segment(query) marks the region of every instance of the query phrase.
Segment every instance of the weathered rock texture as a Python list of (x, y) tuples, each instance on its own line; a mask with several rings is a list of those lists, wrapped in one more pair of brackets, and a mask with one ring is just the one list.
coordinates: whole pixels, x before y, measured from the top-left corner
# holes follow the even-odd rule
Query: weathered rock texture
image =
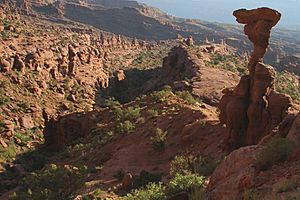
[(253, 43), (254, 47), (249, 64), (250, 73), (252, 68), (254, 68), (257, 63), (262, 60), (266, 52), (266, 50), (269, 44), (269, 40), (272, 27), (273, 27), (277, 24), (281, 17), (281, 14), (275, 10), (267, 8), (257, 8), (259, 9), (250, 10), (242, 9), (234, 11), (233, 15), (236, 17), (237, 22), (245, 25), (244, 29), (244, 33), (248, 36), (249, 40)]
[(68, 145), (73, 141), (81, 137), (86, 137), (89, 132), (91, 127), (94, 122), (94, 113), (90, 112), (83, 115), (79, 113), (75, 113), (70, 115), (64, 116), (60, 116), (56, 117), (47, 109), (43, 109), (43, 116), (45, 124), (44, 132), (45, 144), (48, 147), (56, 151), (63, 149), (67, 145)]
[(261, 8), (253, 10), (238, 10), (233, 13), (239, 23), (245, 24), (245, 33), (254, 45), (254, 49), (248, 66), (250, 74), (243, 76), (235, 89), (228, 89), (224, 90), (225, 95), (222, 98), (219, 105), (220, 111), (220, 119), (221, 123), (226, 124), (226, 133), (228, 150), (235, 149), (243, 145), (251, 145), (256, 144), (274, 128), (279, 125), (286, 115), (289, 107), (291, 106), (291, 97), (277, 93), (274, 89), (274, 81), (276, 74), (275, 70), (270, 66), (262, 63), (262, 59), (268, 46), (271, 28), (276, 25), (280, 18), (281, 14), (274, 10), (266, 8)]
[(255, 145), (241, 148), (232, 152), (216, 169), (210, 178), (210, 182), (208, 186), (209, 195), (209, 199), (216, 199), (220, 200), (225, 199), (236, 197), (248, 189), (252, 187), (255, 183), (256, 171), (254, 165), (255, 160), (260, 148)]

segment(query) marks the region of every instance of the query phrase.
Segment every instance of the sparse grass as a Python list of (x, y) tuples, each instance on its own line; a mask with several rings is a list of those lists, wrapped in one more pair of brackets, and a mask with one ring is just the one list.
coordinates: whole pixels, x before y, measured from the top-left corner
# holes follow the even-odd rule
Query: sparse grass
[(140, 116), (140, 108), (129, 107), (125, 109), (123, 109), (120, 107), (116, 107), (114, 113), (117, 121), (125, 121), (127, 120), (132, 121), (136, 121)]
[(239, 73), (241, 75), (245, 75), (247, 72), (247, 61), (239, 57), (232, 54), (229, 55), (216, 53), (211, 56), (210, 61), (206, 62), (206, 65), (215, 68), (219, 68), (227, 70), (235, 73)]
[(288, 72), (280, 72), (282, 73), (277, 73), (277, 75), (275, 83), (275, 87), (278, 92), (286, 94), (290, 96), (295, 101), (300, 102), (300, 92), (299, 94), (300, 87), (298, 78), (294, 75)]
[(176, 92), (176, 95), (185, 101), (187, 104), (192, 105), (196, 105), (200, 103), (201, 102), (199, 102), (191, 95), (189, 91), (180, 91)]
[(5, 163), (10, 162), (14, 160), (17, 154), (18, 150), (16, 146), (12, 141), (11, 143), (9, 143), (7, 148), (3, 148), (1, 144), (0, 147), (0, 163)]
[(20, 145), (22, 146), (26, 146), (26, 144), (30, 141), (32, 141), (32, 139), (29, 135), (20, 133), (19, 132), (15, 132), (14, 137), (20, 140), (21, 141)]
[(253, 188), (246, 190), (242, 195), (242, 199), (245, 200), (255, 200), (262, 199), (262, 196), (257, 189), (254, 189)]
[(177, 173), (184, 174), (185, 174), (191, 171), (190, 160), (190, 158), (185, 156), (176, 156), (172, 161), (170, 165), (170, 174), (173, 178)]
[(158, 128), (155, 129), (155, 135), (149, 139), (151, 140), (151, 141), (154, 149), (157, 150), (163, 150), (165, 148), (167, 137), (167, 131), (164, 132), (162, 129)]
[(285, 181), (281, 181), (277, 183), (273, 186), (273, 191), (277, 193), (281, 193), (291, 191), (295, 191), (298, 187), (299, 186), (297, 181), (295, 180), (283, 180)]
[(278, 163), (286, 160), (288, 156), (292, 153), (294, 146), (293, 141), (292, 143), (289, 139), (285, 138), (275, 137), (277, 138), (274, 138), (269, 142), (267, 144), (258, 155), (257, 157), (256, 164), (261, 170), (266, 170)]
[(80, 168), (72, 166), (62, 167), (52, 164), (47, 167), (39, 171), (34, 172), (24, 178), (23, 183), (23, 188), (18, 192), (13, 194), (10, 199), (15, 200), (19, 200), (30, 199), (35, 200), (46, 199), (50, 200), (65, 199), (70, 199), (73, 193), (78, 189), (84, 185), (84, 181), (83, 176), (85, 174), (86, 168), (84, 167)]
[(194, 166), (194, 171), (199, 174), (206, 177), (210, 176), (214, 171), (216, 168), (218, 164), (216, 160), (211, 156), (201, 157), (201, 156), (195, 161)]
[(153, 109), (149, 109), (147, 112), (147, 114), (151, 117), (149, 118), (153, 118), (158, 117), (159, 114), (157, 110)]
[(121, 107), (121, 103), (120, 105), (119, 101), (115, 100), (115, 98), (107, 98), (109, 99), (105, 99), (104, 105), (109, 107), (110, 108), (117, 108)]
[(134, 131), (135, 130), (135, 126), (131, 121), (127, 120), (123, 122), (119, 122), (121, 123), (117, 124), (117, 128), (116, 129), (118, 133), (123, 134), (128, 134)]
[(126, 200), (164, 200), (167, 198), (166, 195), (166, 186), (164, 186), (161, 182), (159, 183), (149, 183), (145, 188), (137, 189), (133, 190), (131, 193), (121, 199)]
[(172, 88), (169, 86), (165, 86), (162, 90), (158, 91), (152, 93), (151, 95), (154, 100), (154, 101), (159, 102), (163, 102), (167, 101), (167, 99), (173, 95), (175, 95), (172, 92)]
[(161, 176), (160, 174), (156, 174), (148, 172), (144, 170), (142, 170), (138, 176), (134, 176), (132, 186), (134, 189), (144, 187), (149, 183), (159, 183), (161, 180)]
[(174, 178), (169, 182), (172, 193), (182, 192), (181, 191), (191, 192), (193, 188), (200, 188), (203, 186), (205, 179), (204, 177), (197, 174), (195, 174), (188, 172), (190, 173), (182, 174), (177, 173)]

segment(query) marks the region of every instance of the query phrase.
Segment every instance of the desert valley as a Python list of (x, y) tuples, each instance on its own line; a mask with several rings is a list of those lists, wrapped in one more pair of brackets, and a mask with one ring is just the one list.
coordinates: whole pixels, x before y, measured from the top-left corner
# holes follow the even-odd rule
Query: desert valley
[(0, 200), (68, 200), (190, 200), (300, 200), (300, 31), (280, 29), (276, 27), (284, 13), (265, 7), (251, 10), (241, 9), (234, 11), (232, 17), (237, 21), (235, 25), (208, 22), (195, 19), (185, 19), (168, 15), (159, 9), (133, 1), (115, 0), (0, 0)]

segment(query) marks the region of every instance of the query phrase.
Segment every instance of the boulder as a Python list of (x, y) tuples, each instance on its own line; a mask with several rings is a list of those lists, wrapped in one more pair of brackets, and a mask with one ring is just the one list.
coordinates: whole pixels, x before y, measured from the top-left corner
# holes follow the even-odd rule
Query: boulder
[(18, 120), (22, 128), (29, 129), (34, 128), (34, 123), (30, 115), (25, 115), (27, 116), (20, 117), (19, 120)]
[(133, 177), (131, 173), (127, 173), (123, 178), (121, 183), (122, 187), (122, 189), (127, 190), (125, 189), (130, 189), (130, 188), (132, 185), (133, 181)]
[(257, 153), (260, 151), (261, 147), (256, 145), (252, 146), (244, 147), (234, 151), (228, 155), (216, 169), (211, 176), (207, 189), (209, 198), (207, 199), (214, 199), (223, 200), (231, 198), (234, 199), (238, 199), (238, 196), (251, 187), (255, 184), (256, 170), (254, 166), (255, 161)]

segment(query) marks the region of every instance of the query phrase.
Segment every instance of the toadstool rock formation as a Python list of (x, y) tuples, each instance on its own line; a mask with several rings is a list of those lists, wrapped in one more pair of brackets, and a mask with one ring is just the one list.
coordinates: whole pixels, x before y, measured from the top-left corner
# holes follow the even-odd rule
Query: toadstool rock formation
[(227, 139), (226, 143), (228, 150), (232, 150), (244, 145), (251, 145), (256, 144), (282, 121), (286, 115), (289, 107), (291, 106), (291, 97), (277, 93), (274, 89), (274, 82), (276, 74), (275, 70), (270, 66), (261, 62), (268, 46), (271, 29), (275, 26), (280, 19), (281, 15), (279, 12), (268, 8), (259, 8), (252, 10), (247, 10), (243, 9), (235, 11), (233, 14), (239, 23), (245, 24), (244, 32), (253, 44), (254, 48), (248, 66), (250, 74), (242, 77), (239, 83), (235, 89), (228, 89), (224, 90), (225, 95), (222, 98), (219, 105), (220, 113), (220, 122), (226, 125), (226, 135)]

